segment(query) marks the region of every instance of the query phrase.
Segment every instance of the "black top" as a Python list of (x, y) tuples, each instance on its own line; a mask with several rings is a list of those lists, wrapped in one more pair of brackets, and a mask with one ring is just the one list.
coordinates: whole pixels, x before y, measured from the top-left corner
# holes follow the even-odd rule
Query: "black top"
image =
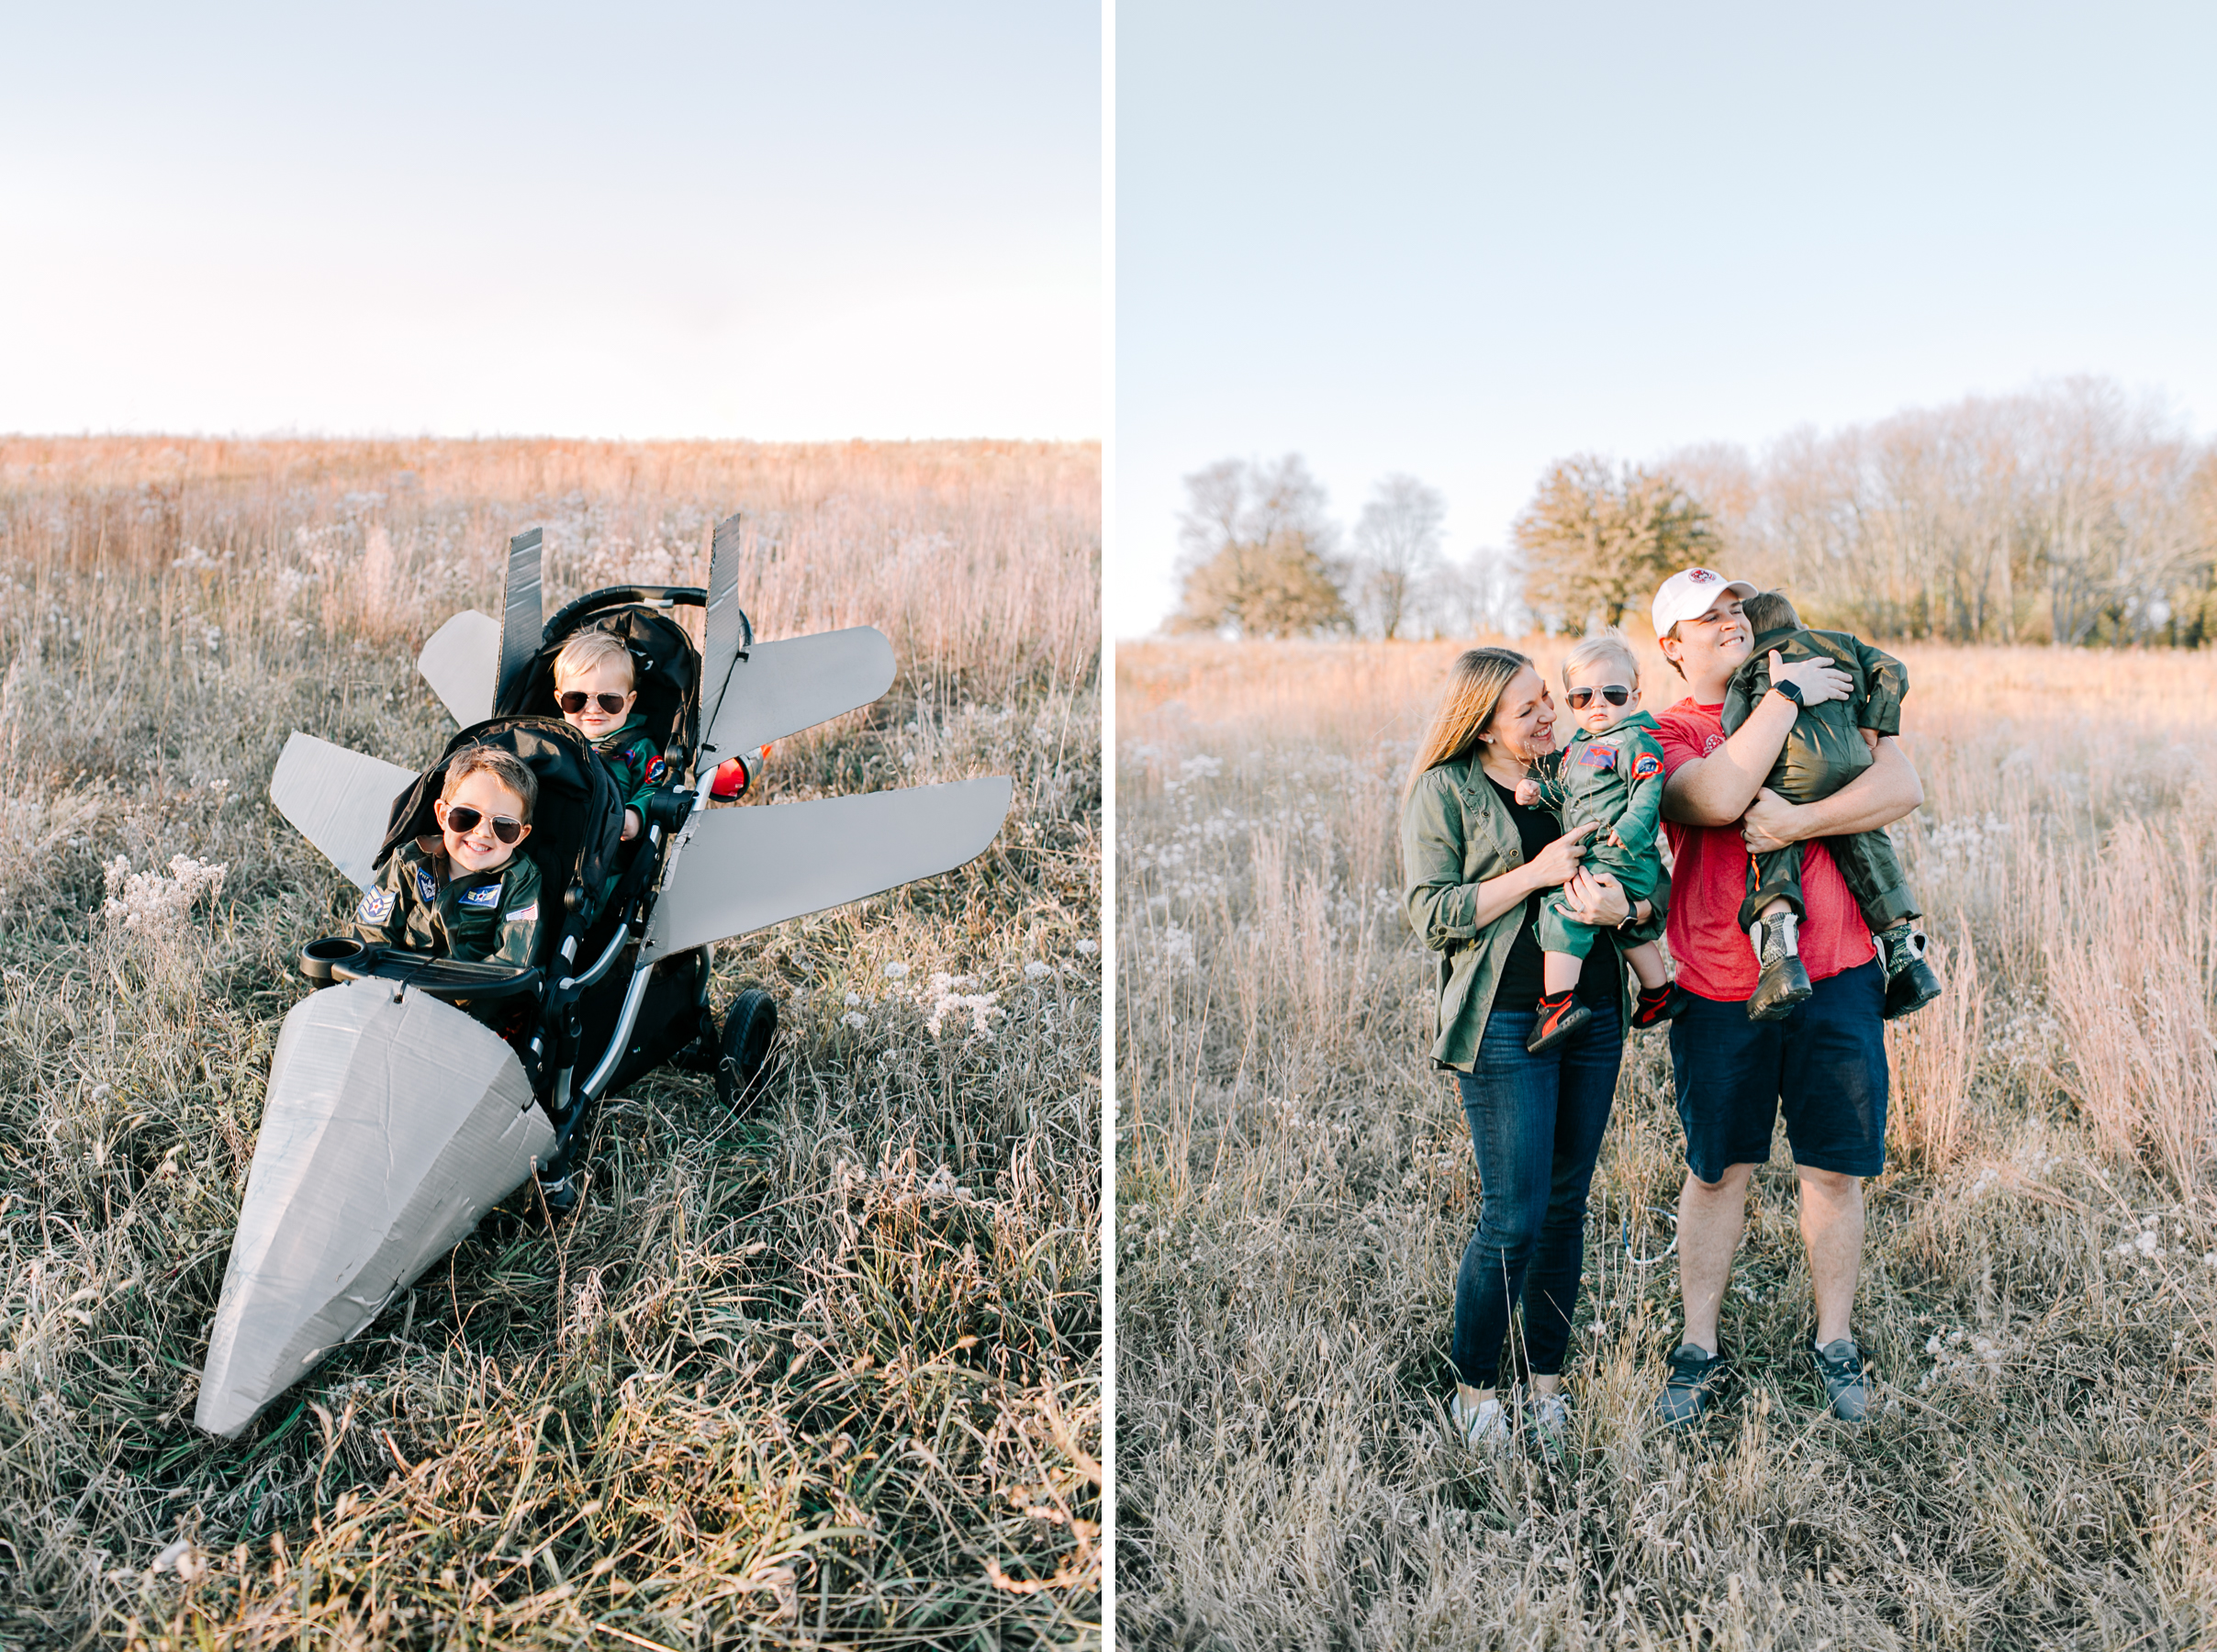
[[(1536, 922), (1546, 891), (1537, 891), (1527, 899), (1522, 924), (1504, 963), (1494, 999), (1496, 1008), (1516, 1011), (1536, 1007), (1544, 991), (1542, 953), (1537, 939)], [(1618, 1006), (1623, 990), (1622, 966), (1613, 940), (1597, 936), (1588, 954), (1576, 989), (1577, 999), (1596, 1009)], [(1513, 790), (1486, 776), (1517, 828), (1527, 865), (1563, 833), (1558, 816), (1542, 806), (1526, 807), (1516, 802)]]

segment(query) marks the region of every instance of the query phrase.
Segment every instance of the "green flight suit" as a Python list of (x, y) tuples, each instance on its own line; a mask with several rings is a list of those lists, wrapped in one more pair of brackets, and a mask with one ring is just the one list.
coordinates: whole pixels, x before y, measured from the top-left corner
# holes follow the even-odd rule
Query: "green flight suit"
[[(1821, 657), (1853, 678), (1849, 698), (1802, 708), (1764, 784), (1794, 804), (1814, 802), (1835, 793), (1873, 763), (1871, 751), (1859, 731), (1868, 730), (1881, 736), (1898, 736), (1909, 682), (1903, 663), (1846, 633), (1780, 628), (1755, 637), (1751, 656), (1730, 680), (1721, 714), (1721, 728), (1728, 737), (1741, 727), (1771, 687), (1768, 654), (1775, 649), (1786, 664)], [(1822, 839), (1867, 924), (1875, 932), (1920, 913), (1884, 829)], [(1783, 898), (1802, 916), (1801, 847), (1793, 845), (1752, 857), (1740, 925), (1746, 931), (1771, 900)]]
[[(420, 838), (397, 848), (382, 869), (377, 886), (363, 898), (355, 915), (355, 931), (364, 941), (466, 961), (528, 966), (535, 963), (543, 923), (540, 875), (536, 864), (519, 850), (501, 866), (454, 876), (438, 838)], [(468, 1010), (489, 1026), (503, 1022), (518, 1000), (496, 999)]]
[(1592, 820), (1597, 827), (1586, 839), (1583, 869), (1614, 874), (1635, 906), (1642, 898), (1655, 902), (1649, 921), (1614, 932), (1598, 930), (1566, 916), (1567, 896), (1560, 886), (1542, 899), (1536, 935), (1542, 951), (1585, 957), (1596, 934), (1608, 933), (1627, 946), (1654, 940), (1663, 933), (1666, 913), (1656, 889), (1666, 887), (1657, 839), (1664, 781), (1663, 755), (1654, 736), (1658, 725), (1646, 713), (1633, 713), (1597, 735), (1580, 728), (1563, 752), (1547, 754), (1538, 766), (1542, 800), (1560, 813), (1566, 833)]
[(592, 743), (611, 770), (627, 808), (641, 809), (644, 823), (644, 801), (668, 777), (670, 766), (658, 745), (645, 731), (645, 719), (635, 714), (609, 734)]

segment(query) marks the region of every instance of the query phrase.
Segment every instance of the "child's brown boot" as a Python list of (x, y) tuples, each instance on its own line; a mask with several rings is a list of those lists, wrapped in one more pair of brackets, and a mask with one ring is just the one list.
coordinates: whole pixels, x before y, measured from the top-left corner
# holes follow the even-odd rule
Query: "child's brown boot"
[(1755, 991), (1747, 1003), (1746, 1011), (1749, 1021), (1772, 1021), (1785, 1018), (1794, 1007), (1813, 996), (1813, 987), (1797, 953), (1797, 918), (1791, 910), (1783, 910), (1764, 918), (1749, 928), (1762, 975)]

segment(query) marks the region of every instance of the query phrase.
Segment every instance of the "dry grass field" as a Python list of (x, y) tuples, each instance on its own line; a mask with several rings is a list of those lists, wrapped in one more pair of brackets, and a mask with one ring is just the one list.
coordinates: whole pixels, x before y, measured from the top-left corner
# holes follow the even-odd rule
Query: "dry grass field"
[[(0, 440), (0, 1646), (1022, 1646), (1100, 1638), (1100, 535), (1098, 450), (1074, 446), (221, 442)], [(735, 1118), (700, 1078), (660, 1072), (604, 1111), (588, 1205), (556, 1231), (528, 1211), (498, 1218), (232, 1444), (196, 1434), (191, 1410), (280, 1018), (303, 992), (291, 953), (350, 910), (350, 889), (268, 805), (271, 765), (294, 727), (406, 764), (428, 762), (453, 729), (411, 664), (423, 637), (465, 605), (495, 612), (507, 536), (544, 525), (550, 605), (619, 580), (700, 583), (712, 521), (747, 510), (756, 558), (740, 595), (764, 637), (871, 622), (892, 635), (901, 675), (879, 705), (780, 745), (765, 777), (771, 800), (991, 773), (1017, 776), (1015, 811), (992, 850), (959, 873), (719, 949), (717, 1002), (751, 981), (775, 989), (783, 1026), (759, 1106)], [(936, 1017), (930, 978), (984, 1007)]]
[[(1943, 1000), (1896, 1027), (1887, 1173), (1873, 1182), (1858, 1334), (1885, 1386), (1884, 1412), (1859, 1432), (1830, 1421), (1797, 1352), (1812, 1316), (1783, 1136), (1760, 1174), (1723, 1326), (1744, 1379), (1724, 1411), (1687, 1438), (1661, 1433), (1648, 1414), (1678, 1322), (1667, 1222), (1684, 1170), (1663, 1035), (1634, 1036), (1594, 1189), (1585, 1291), (1566, 1379), (1580, 1409), (1568, 1460), (1478, 1459), (1450, 1440), (1443, 1417), (1453, 1269), (1477, 1213), (1468, 1132), (1448, 1080), (1428, 1070), (1427, 962), (1398, 911), (1397, 792), (1450, 645), (1132, 643), (1118, 648), (1117, 1638), (1132, 1646), (2179, 1649), (2217, 1635), (2217, 656), (1913, 649), (1906, 739), (1928, 802), (1896, 832), (1951, 983)], [(1679, 688), (1651, 647), (1642, 670), (1660, 709)], [(1557, 680), (1561, 643), (1536, 645)]]

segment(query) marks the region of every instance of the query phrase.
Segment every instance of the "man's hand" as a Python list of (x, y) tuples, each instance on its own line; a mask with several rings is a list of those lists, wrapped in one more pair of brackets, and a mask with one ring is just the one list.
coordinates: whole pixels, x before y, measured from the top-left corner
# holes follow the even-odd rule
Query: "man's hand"
[(1783, 664), (1780, 651), (1771, 650), (1769, 656), (1770, 683), (1775, 686), (1782, 682), (1792, 682), (1799, 691), (1805, 706), (1848, 698), (1854, 679), (1849, 674), (1826, 658), (1820, 656), (1788, 664)]
[(1742, 839), (1751, 855), (1774, 852), (1803, 840), (1808, 833), (1802, 829), (1801, 806), (1793, 804), (1767, 787), (1762, 787), (1741, 821)]

